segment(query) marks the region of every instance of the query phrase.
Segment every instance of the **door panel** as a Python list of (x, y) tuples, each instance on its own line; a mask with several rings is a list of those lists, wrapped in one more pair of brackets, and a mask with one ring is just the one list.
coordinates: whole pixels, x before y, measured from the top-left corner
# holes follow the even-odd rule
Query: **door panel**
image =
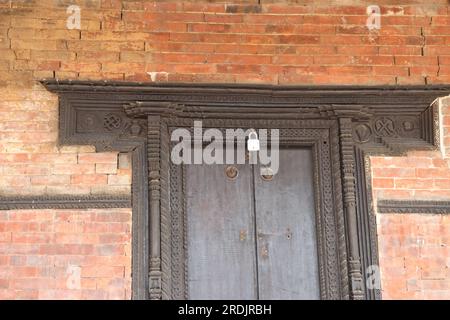
[(255, 202), (257, 237), (257, 254), (259, 299), (319, 299), (318, 258), (316, 244), (315, 213), (313, 180), (312, 149), (299, 149), (280, 149), (280, 163), (278, 172), (271, 181), (264, 181), (260, 175), (258, 166), (254, 167), (255, 190)]
[(186, 165), (186, 177), (187, 181), (186, 192), (188, 259), (188, 290), (190, 299), (256, 299), (256, 264), (253, 197), (251, 166), (237, 166), (239, 173), (236, 179), (230, 180), (225, 173), (225, 165)]
[(236, 179), (229, 179), (225, 173), (225, 165), (186, 165), (187, 261), (188, 291), (190, 299), (319, 299), (318, 258), (316, 244), (316, 235), (312, 153), (310, 148), (280, 149), (280, 164), (278, 172), (271, 181), (264, 181), (260, 175), (259, 166), (238, 165), (239, 173)]

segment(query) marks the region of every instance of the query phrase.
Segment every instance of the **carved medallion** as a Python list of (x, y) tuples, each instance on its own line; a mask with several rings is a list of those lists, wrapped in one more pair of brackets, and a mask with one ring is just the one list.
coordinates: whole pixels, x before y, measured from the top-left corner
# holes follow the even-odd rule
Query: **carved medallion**
[(366, 124), (358, 124), (354, 129), (353, 137), (355, 142), (359, 143), (363, 143), (368, 142), (372, 134), (370, 127)]
[(404, 130), (406, 131), (410, 131), (414, 130), (415, 126), (413, 122), (411, 121), (404, 121), (402, 124)]
[(96, 119), (95, 115), (91, 113), (85, 113), (87, 114), (82, 114), (79, 119), (77, 125), (78, 123), (78, 128), (80, 132), (91, 132), (95, 129)]
[(384, 137), (391, 136), (395, 135), (395, 125), (393, 120), (389, 118), (385, 117), (379, 117), (381, 118), (377, 118), (374, 122), (374, 130), (377, 135)]
[(104, 116), (103, 123), (104, 127), (110, 131), (117, 130), (121, 127), (122, 123), (122, 118), (118, 115), (114, 113), (109, 113)]
[(418, 117), (412, 116), (405, 116), (403, 117), (399, 117), (395, 119), (395, 125), (397, 129), (396, 132), (399, 136), (413, 138), (419, 138), (419, 140), (421, 136), (420, 125), (420, 120)]

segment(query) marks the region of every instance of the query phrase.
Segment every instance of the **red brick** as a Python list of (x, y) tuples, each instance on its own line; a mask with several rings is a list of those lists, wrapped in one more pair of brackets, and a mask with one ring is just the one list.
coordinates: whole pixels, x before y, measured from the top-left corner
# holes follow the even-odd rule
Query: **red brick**
[(49, 176), (32, 176), (31, 179), (31, 185), (42, 185), (49, 186), (62, 185), (66, 185), (70, 183), (70, 176), (68, 175), (51, 175)]
[(435, 187), (439, 189), (450, 189), (450, 179), (435, 179)]
[(395, 64), (398, 65), (437, 65), (437, 57), (419, 56), (402, 56), (396, 55), (395, 58)]
[(433, 162), (433, 166), (436, 167), (449, 168), (450, 170), (450, 162), (446, 159), (441, 159), (437, 158), (432, 160)]
[(94, 246), (90, 244), (46, 244), (40, 246), (39, 253), (49, 255), (87, 255), (92, 254), (94, 250)]
[(63, 164), (55, 164), (52, 169), (52, 173), (55, 174), (91, 174), (95, 172), (95, 168), (94, 164), (73, 164), (69, 165)]
[(62, 62), (61, 65), (61, 70), (67, 71), (71, 71), (82, 72), (80, 71), (87, 72), (96, 72), (100, 71), (101, 67), (101, 65), (102, 64), (93, 62), (94, 63), (82, 63), (66, 62)]
[(382, 190), (376, 190), (375, 194), (377, 198), (382, 199), (411, 199), (413, 196), (414, 192), (413, 190), (409, 190), (389, 189), (384, 189)]
[(446, 26), (450, 26), (450, 17), (446, 16), (436, 16), (432, 18), (432, 23), (430, 23), (434, 26), (437, 25), (435, 26), (441, 25)]
[(81, 274), (83, 278), (113, 278), (124, 277), (124, 267), (111, 266), (100, 268), (96, 267), (83, 267), (82, 270), (82, 274)]
[[(11, 285), (16, 289), (38, 289), (51, 288), (53, 284), (53, 283), (52, 279), (36, 278), (31, 278), (29, 279), (19, 279), (13, 280)], [(37, 298), (33, 296), (32, 298)]]
[(431, 75), (434, 76), (438, 75), (439, 67), (440, 66), (413, 66), (409, 68), (412, 75), (416, 75), (427, 76)]
[(229, 65), (219, 64), (221, 65), (217, 65), (217, 72), (222, 73), (235, 73), (233, 74), (240, 73), (260, 73), (261, 71), (261, 66), (253, 65), (241, 65), (227, 64)]
[(31, 154), (28, 159), (32, 162), (38, 162), (47, 163), (51, 162), (60, 164), (63, 163), (67, 164), (68, 163), (76, 163), (77, 161), (77, 155), (75, 154)]
[(104, 164), (100, 163), (97, 163), (95, 166), (95, 172), (98, 174), (112, 174), (117, 173), (117, 164), (115, 163), (107, 164), (109, 163)]
[(108, 175), (108, 184), (111, 185), (126, 185), (131, 183), (131, 176), (129, 175)]
[(360, 75), (369, 74), (372, 72), (372, 67), (368, 66), (329, 66), (325, 68), (330, 75), (337, 75), (356, 74)]
[(88, 153), (84, 154), (79, 154), (78, 157), (78, 163), (82, 164), (85, 163), (108, 163), (112, 164), (117, 163), (117, 153)]
[(433, 46), (429, 45), (431, 46), (427, 46), (423, 49), (426, 56), (445, 55), (450, 55), (450, 47), (448, 46)]
[(417, 170), (416, 168), (417, 177), (420, 178), (438, 178), (436, 179), (443, 178), (450, 178), (450, 170), (446, 168), (418, 168)]
[(395, 179), (395, 187), (399, 189), (432, 189), (434, 186), (434, 181), (431, 179)]
[(52, 238), (53, 237), (49, 234), (41, 233), (22, 233), (18, 234), (13, 234), (12, 241), (12, 242), (17, 243), (47, 243), (51, 242)]
[[(241, 23), (244, 21), (243, 18), (245, 16), (238, 14), (232, 14), (212, 13), (205, 13), (204, 16), (204, 21), (210, 23)], [(199, 17), (198, 21), (202, 21), (203, 19)]]
[(402, 85), (415, 85), (426, 84), (426, 77), (418, 76), (408, 77), (404, 77), (400, 76), (396, 78), (397, 80), (397, 84)]
[(274, 64), (279, 64), (298, 65), (309, 65), (313, 63), (313, 57), (311, 56), (288, 55), (280, 55), (278, 56), (274, 56), (272, 59)]
[(82, 52), (77, 52), (77, 59), (81, 61), (90, 61), (88, 60), (95, 61), (109, 61), (107, 62), (119, 61), (119, 54), (118, 52), (98, 51), (80, 51)]
[(107, 180), (107, 176), (103, 174), (76, 174), (71, 176), (70, 181), (71, 184), (94, 185), (102, 184), (106, 184)]
[(375, 188), (394, 188), (394, 179), (378, 178), (374, 178), (372, 181), (372, 186)]
[(373, 66), (373, 73), (377, 75), (396, 75), (405, 76), (409, 75), (409, 69), (406, 67), (386, 66)]
[(399, 55), (407, 55), (420, 56), (422, 53), (421, 47), (417, 46), (379, 46), (378, 49), (379, 54), (384, 55), (388, 54)]
[[(215, 66), (214, 65), (204, 64), (181, 64), (177, 65), (173, 65), (173, 71), (177, 73), (212, 73), (216, 72), (216, 70)], [(217, 70), (219, 72), (221, 71)]]
[(429, 157), (389, 157), (383, 158), (377, 157), (371, 159), (371, 162), (374, 167), (402, 167), (413, 168), (417, 167), (422, 168), (427, 168), (432, 166), (432, 159)]
[(449, 199), (450, 195), (450, 190), (415, 190), (414, 193), (414, 198), (416, 199), (437, 200), (444, 200)]

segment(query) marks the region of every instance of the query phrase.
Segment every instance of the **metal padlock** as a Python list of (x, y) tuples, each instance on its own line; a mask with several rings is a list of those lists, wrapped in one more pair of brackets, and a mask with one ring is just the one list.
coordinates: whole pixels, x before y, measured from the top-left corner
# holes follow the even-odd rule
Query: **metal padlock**
[(260, 149), (260, 141), (259, 141), (257, 133), (254, 131), (253, 131), (249, 133), (249, 139), (248, 137), (247, 147), (248, 151), (259, 151)]

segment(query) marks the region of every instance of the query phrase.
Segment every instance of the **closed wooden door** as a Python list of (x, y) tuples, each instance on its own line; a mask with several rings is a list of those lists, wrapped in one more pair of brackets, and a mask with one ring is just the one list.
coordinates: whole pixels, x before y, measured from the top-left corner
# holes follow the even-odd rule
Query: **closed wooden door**
[(280, 164), (278, 172), (271, 178), (261, 177), (259, 166), (243, 165), (236, 165), (238, 172), (236, 177), (226, 173), (227, 165), (187, 165), (186, 171), (187, 253), (187, 267), (188, 293), (190, 299), (318, 299), (320, 295), (319, 288), (314, 196), (312, 151), (306, 148), (280, 149)]

